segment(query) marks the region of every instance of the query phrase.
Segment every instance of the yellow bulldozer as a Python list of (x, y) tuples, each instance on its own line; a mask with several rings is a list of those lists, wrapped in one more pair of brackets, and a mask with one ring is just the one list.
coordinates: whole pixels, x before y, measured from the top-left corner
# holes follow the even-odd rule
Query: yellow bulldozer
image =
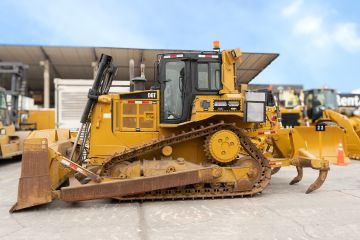
[[(241, 60), (241, 49), (221, 50), (216, 43), (213, 51), (191, 52), (160, 54), (156, 63), (157, 84), (145, 90), (146, 80), (140, 77), (131, 80), (131, 93), (108, 93), (116, 70), (112, 63), (112, 57), (103, 54), (99, 61), (97, 73), (92, 87), (89, 91), (88, 100), (81, 119), (82, 124), (76, 138), (72, 138), (68, 129), (59, 129), (34, 131), (25, 142), (17, 202), (10, 211), (14, 211), (48, 203), (56, 199), (71, 202), (108, 198), (123, 200), (190, 199), (197, 199), (254, 196), (262, 192), (269, 184), (271, 177), (271, 168), (294, 165), (299, 173), (290, 183), (294, 184), (301, 180), (303, 167), (309, 167), (319, 171), (319, 176), (306, 192), (309, 193), (319, 188), (325, 180), (329, 169), (329, 158), (334, 157), (321, 147), (326, 140), (328, 134), (338, 134), (341, 138), (342, 130), (335, 126), (330, 126), (324, 131), (318, 131), (313, 127), (281, 128), (277, 117), (279, 113), (271, 102), (271, 92), (263, 91), (247, 91), (247, 85), (235, 86), (236, 66)], [(310, 132), (313, 139), (306, 139)]]

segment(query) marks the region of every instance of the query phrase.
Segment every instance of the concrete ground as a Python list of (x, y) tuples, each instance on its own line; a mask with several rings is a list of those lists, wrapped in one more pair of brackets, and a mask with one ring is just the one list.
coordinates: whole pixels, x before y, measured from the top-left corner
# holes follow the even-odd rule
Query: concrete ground
[(128, 239), (211, 239), (276, 239), (280, 240), (303, 239), (360, 239), (360, 162), (353, 161), (351, 165), (344, 167), (332, 166), (328, 178), (323, 187), (311, 194), (304, 194), (307, 188), (316, 177), (317, 173), (311, 170), (305, 170), (304, 180), (295, 186), (289, 186), (288, 183), (296, 173), (294, 168), (283, 169), (273, 177), (271, 184), (263, 194), (253, 198), (235, 199), (171, 201), (159, 202), (131, 203), (118, 203), (108, 200), (91, 201), (74, 204), (70, 204), (57, 201), (50, 204), (9, 215), (8, 211), (16, 200), (17, 188), (17, 183), (20, 171), (20, 161), (6, 161), (0, 163), (0, 239), (32, 239), (36, 240), (49, 239), (101, 239), (105, 240)]

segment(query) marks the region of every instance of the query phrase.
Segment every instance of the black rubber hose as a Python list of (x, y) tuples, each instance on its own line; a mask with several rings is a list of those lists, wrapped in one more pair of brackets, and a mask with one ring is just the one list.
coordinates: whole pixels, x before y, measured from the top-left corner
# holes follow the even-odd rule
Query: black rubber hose
[[(102, 54), (98, 65), (98, 69), (93, 85), (91, 89), (89, 89), (88, 96), (88, 100), (84, 109), (80, 122), (84, 124), (88, 121), (90, 113), (94, 104), (97, 100), (98, 96), (99, 96), (104, 93), (99, 92), (98, 90), (102, 88), (102, 84), (104, 80), (106, 77), (104, 75), (111, 65), (112, 59), (112, 57), (108, 55)], [(108, 90), (108, 87), (104, 88)]]

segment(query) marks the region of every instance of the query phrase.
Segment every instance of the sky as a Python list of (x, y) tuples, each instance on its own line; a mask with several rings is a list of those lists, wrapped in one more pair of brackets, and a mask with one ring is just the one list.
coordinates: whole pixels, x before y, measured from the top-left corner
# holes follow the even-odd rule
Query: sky
[(255, 83), (294, 84), (303, 84), (306, 89), (317, 87), (328, 87), (335, 88), (340, 92), (349, 92), (360, 87), (360, 81), (357, 76), (360, 68), (360, 1), (346, 0), (241, 0), (153, 0), (149, 1), (143, 0), (104, 0), (100, 1), (86, 0), (60, 0), (54, 1), (42, 0), (0, 0), (0, 44), (82, 46), (181, 49), (212, 50), (212, 40), (219, 40), (222, 49), (239, 48), (245, 52), (280, 53), (279, 57), (252, 82)]

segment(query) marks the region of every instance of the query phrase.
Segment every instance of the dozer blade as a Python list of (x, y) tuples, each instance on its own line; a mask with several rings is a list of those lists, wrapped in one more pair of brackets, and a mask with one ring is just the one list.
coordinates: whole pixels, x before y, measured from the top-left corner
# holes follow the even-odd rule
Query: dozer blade
[(10, 210), (10, 212), (26, 208), (51, 202), (52, 201), (51, 188), (48, 159), (48, 150), (47, 139), (26, 139), (25, 141), (22, 158), (21, 175), (19, 180), (17, 201), (14, 206)]

